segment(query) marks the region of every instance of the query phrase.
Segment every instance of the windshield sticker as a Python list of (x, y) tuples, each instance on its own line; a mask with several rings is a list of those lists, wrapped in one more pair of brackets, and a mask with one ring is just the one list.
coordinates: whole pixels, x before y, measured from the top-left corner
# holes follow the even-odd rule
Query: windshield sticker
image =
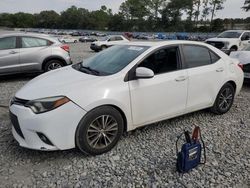
[(127, 49), (129, 50), (140, 51), (144, 49), (142, 47), (132, 46)]

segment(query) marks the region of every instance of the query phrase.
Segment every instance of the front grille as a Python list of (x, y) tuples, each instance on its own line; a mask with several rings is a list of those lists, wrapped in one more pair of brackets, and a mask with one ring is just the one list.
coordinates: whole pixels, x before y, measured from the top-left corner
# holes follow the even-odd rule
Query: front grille
[(11, 105), (14, 104), (24, 106), (29, 100), (20, 99), (15, 97), (11, 100)]
[(24, 136), (21, 130), (18, 120), (17, 116), (10, 112), (9, 111), (11, 121), (15, 130), (19, 136), (21, 136), (24, 140)]
[(246, 64), (248, 65), (243, 65), (243, 71), (249, 73), (250, 73), (250, 64)]
[(223, 42), (207, 41), (207, 43), (219, 49), (221, 49), (225, 46)]

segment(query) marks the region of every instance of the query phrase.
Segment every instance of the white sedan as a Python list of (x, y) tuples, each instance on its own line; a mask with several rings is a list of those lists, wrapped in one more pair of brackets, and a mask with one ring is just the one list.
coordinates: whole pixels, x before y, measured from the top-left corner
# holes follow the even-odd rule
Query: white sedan
[(234, 98), (240, 91), (243, 83), (243, 73), (237, 61), (232, 59), (218, 49), (206, 44), (195, 42), (171, 41), (167, 42), (137, 42), (114, 46), (80, 63), (43, 74), (31, 81), (18, 91), (10, 103), (10, 115), (13, 126), (12, 130), (15, 138), (22, 147), (40, 150), (64, 150), (77, 147), (83, 152), (93, 155), (101, 154), (108, 151), (116, 145), (123, 132), (130, 131), (139, 127), (206, 108), (217, 114), (223, 114), (229, 111), (233, 104)]
[(121, 35), (111, 35), (104, 37), (100, 39), (97, 41), (91, 43), (90, 48), (91, 49), (97, 52), (103, 50), (104, 50), (109, 47), (116, 45), (123, 44), (123, 43), (127, 43), (130, 41), (127, 38)]
[(63, 43), (76, 43), (79, 41), (75, 38), (71, 37), (62, 37), (64, 38), (60, 38), (59, 41)]

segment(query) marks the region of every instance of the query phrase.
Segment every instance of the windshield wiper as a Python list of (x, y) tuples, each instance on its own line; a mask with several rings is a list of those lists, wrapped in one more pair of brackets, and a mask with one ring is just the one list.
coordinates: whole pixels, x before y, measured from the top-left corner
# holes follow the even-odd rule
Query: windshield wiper
[(86, 70), (91, 73), (95, 75), (100, 75), (100, 72), (89, 67), (85, 66), (83, 66), (82, 63), (80, 69), (84, 69), (86, 72)]

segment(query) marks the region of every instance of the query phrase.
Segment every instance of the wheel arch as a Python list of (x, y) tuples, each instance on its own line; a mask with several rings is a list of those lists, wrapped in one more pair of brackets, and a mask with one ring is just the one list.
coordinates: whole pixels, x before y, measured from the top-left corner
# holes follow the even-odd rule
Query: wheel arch
[(235, 82), (236, 81), (231, 80), (229, 81), (227, 81), (224, 85), (228, 83), (232, 85), (235, 91), (237, 90), (237, 86)]
[(117, 105), (113, 104), (104, 104), (97, 106), (87, 111), (89, 112), (101, 107), (112, 107), (116, 109), (121, 115), (123, 119), (124, 124), (124, 128), (123, 132), (127, 132), (128, 128), (128, 121), (124, 111)]
[(237, 45), (233, 45), (229, 48), (232, 49), (232, 48), (236, 49), (236, 52), (238, 50), (238, 46)]
[(66, 62), (62, 57), (58, 56), (50, 56), (46, 58), (43, 60), (42, 66), (42, 70), (44, 70), (46, 63), (52, 60), (58, 60), (62, 62), (65, 67), (67, 64)]

